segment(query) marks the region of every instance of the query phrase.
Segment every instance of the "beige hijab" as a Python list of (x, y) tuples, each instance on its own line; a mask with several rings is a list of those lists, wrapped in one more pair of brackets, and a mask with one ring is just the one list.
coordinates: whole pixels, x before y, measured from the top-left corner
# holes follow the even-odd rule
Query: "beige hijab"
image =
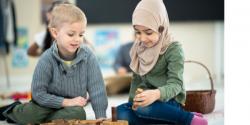
[[(169, 21), (166, 9), (164, 4), (162, 0), (141, 0), (136, 7), (133, 13), (133, 14), (132, 20), (133, 26), (138, 25), (144, 26), (151, 29), (156, 32), (160, 34), (160, 39), (159, 40), (157, 44), (152, 47), (148, 48), (142, 45), (140, 41), (136, 40), (131, 49), (130, 53), (131, 59), (130, 68), (136, 73), (142, 76), (146, 74), (153, 68), (157, 61), (160, 55), (164, 54), (168, 47), (172, 42), (171, 37), (169, 33)], [(159, 31), (159, 27), (164, 27), (163, 31), (160, 33)]]

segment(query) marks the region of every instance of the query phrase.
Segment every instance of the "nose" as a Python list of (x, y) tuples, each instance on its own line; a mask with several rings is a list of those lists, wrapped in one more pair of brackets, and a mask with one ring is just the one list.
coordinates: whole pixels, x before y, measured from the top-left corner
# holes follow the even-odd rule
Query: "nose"
[(83, 38), (79, 36), (76, 36), (74, 40), (77, 42), (79, 42), (83, 41)]
[(139, 40), (142, 42), (146, 42), (146, 35), (142, 34), (139, 36)]

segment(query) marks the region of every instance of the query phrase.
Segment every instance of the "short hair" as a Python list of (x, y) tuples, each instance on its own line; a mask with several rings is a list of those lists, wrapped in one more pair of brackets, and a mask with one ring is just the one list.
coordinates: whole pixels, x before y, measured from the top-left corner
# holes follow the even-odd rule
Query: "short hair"
[(51, 16), (52, 14), (51, 19), (49, 23), (49, 27), (52, 28), (58, 28), (61, 24), (66, 23), (82, 22), (86, 27), (87, 23), (87, 20), (85, 15), (81, 9), (76, 6), (72, 4), (60, 4), (56, 6), (55, 7), (52, 11)]
[(71, 4), (66, 0), (56, 0), (58, 1), (54, 1), (50, 6), (47, 11), (48, 12), (53, 12), (51, 11), (55, 8), (54, 7), (60, 4)]

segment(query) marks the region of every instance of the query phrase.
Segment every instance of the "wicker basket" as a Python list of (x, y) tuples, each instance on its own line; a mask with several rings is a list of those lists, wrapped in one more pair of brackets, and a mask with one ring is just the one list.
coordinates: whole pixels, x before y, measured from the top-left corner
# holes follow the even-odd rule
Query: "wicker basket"
[(184, 108), (185, 110), (193, 112), (197, 112), (205, 114), (209, 113), (213, 111), (215, 106), (215, 98), (216, 90), (214, 90), (214, 84), (212, 79), (211, 74), (208, 68), (203, 64), (199, 62), (195, 61), (187, 60), (189, 61), (185, 61), (185, 63), (193, 63), (198, 64), (206, 69), (206, 70), (209, 75), (210, 82), (211, 86), (211, 90), (201, 90), (187, 91), (186, 102)]

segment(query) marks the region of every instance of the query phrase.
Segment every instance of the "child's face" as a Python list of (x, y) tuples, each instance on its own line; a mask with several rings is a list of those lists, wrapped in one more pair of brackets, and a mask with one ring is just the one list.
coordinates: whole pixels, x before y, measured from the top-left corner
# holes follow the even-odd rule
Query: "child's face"
[(51, 31), (51, 32), (53, 36), (56, 40), (60, 53), (64, 55), (65, 56), (74, 55), (76, 51), (80, 46), (80, 45), (83, 41), (83, 35), (85, 31), (86, 27), (85, 26), (82, 22), (77, 22), (73, 23), (63, 23), (60, 27), (56, 28), (52, 28)]
[(159, 33), (156, 32), (144, 26), (139, 25), (135, 25), (134, 27), (135, 33), (136, 34), (135, 37), (145, 45), (143, 46), (150, 47), (151, 47), (155, 45), (159, 40)]

